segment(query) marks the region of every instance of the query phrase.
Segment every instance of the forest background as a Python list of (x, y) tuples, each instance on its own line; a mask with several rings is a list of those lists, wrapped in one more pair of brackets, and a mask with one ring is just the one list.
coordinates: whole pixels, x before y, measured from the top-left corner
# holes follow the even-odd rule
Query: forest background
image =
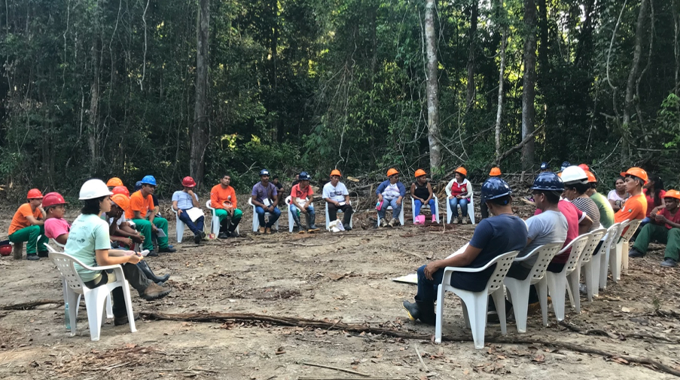
[(160, 195), (167, 196), (179, 186), (182, 177), (192, 174), (205, 189), (227, 172), (239, 192), (249, 191), (262, 167), (286, 179), (305, 169), (319, 181), (337, 166), (344, 175), (380, 179), (388, 167), (396, 167), (410, 179), (417, 168), (427, 168), (435, 179), (447, 177), (456, 166), (465, 165), (473, 180), (482, 181), (495, 162), (506, 172), (536, 172), (542, 160), (556, 169), (563, 160), (590, 164), (602, 180), (603, 190), (612, 188), (612, 179), (621, 170), (635, 164), (661, 176), (669, 187), (680, 185), (678, 153), (680, 138), (680, 0), (148, 0), (4, 0), (0, 7), (0, 58), (3, 64), (0, 91), (0, 180), (9, 199), (22, 199), (30, 186), (74, 195), (86, 178), (120, 176), (129, 187), (147, 173), (157, 176)]

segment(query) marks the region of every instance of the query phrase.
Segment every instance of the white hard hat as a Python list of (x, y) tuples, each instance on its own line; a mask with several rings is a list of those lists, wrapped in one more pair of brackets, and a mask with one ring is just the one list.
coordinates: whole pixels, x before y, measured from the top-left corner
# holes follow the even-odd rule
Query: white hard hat
[(562, 173), (561, 172), (561, 177), (562, 181), (566, 184), (579, 183), (587, 183), (588, 178), (586, 172), (581, 168), (577, 166), (573, 165), (564, 169)]
[(80, 190), (79, 197), (80, 200), (96, 199), (102, 197), (113, 194), (108, 188), (106, 184), (102, 180), (98, 179), (90, 179), (83, 184)]

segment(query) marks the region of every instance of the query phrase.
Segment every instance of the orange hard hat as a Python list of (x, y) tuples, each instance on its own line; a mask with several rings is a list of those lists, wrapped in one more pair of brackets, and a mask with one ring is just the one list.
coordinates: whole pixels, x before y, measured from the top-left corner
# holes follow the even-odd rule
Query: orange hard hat
[(493, 177), (500, 176), (502, 174), (500, 168), (496, 167), (493, 167), (488, 175)]
[(112, 177), (114, 178), (109, 179), (106, 185), (109, 187), (123, 186), (124, 185), (121, 179), (117, 177)]
[(453, 172), (456, 173), (460, 173), (462, 175), (467, 177), (467, 171), (463, 166), (459, 167)]
[(111, 200), (119, 207), (123, 210), (126, 211), (129, 207), (129, 205), (130, 201), (128, 197), (122, 194), (113, 194), (115, 195), (111, 196)]
[(585, 171), (589, 171), (590, 170), (588, 165), (586, 164), (581, 164), (577, 166), (579, 167)]
[(333, 177), (331, 176), (336, 176), (340, 177), (342, 176), (340, 171), (336, 169), (335, 169), (331, 171), (330, 176)]
[(399, 173), (396, 169), (392, 168), (390, 168), (387, 172), (387, 177), (390, 177), (394, 175), (399, 174)]
[(128, 197), (130, 196), (129, 190), (124, 186), (117, 186), (112, 189), (112, 193), (115, 194), (122, 194)]
[(420, 169), (416, 170), (414, 177), (417, 178), (422, 176), (426, 176), (427, 174), (424, 169)]
[(674, 190), (669, 190), (665, 192), (664, 198), (674, 198), (680, 200), (680, 191)]
[(27, 199), (41, 199), (44, 197), (39, 189), (32, 189), (30, 190), (29, 190), (27, 195)]
[(68, 204), (65, 200), (62, 195), (56, 192), (51, 192), (47, 194), (46, 194), (43, 199), (42, 206), (45, 208), (52, 206), (64, 204)]
[(597, 182), (597, 178), (595, 176), (591, 171), (587, 170), (585, 170), (587, 177), (588, 183), (595, 183)]
[(638, 167), (631, 167), (633, 168), (629, 168), (626, 172), (622, 172), (620, 176), (624, 177), (628, 175), (637, 177), (643, 180), (644, 184), (648, 184), (649, 180), (647, 172), (643, 169)]

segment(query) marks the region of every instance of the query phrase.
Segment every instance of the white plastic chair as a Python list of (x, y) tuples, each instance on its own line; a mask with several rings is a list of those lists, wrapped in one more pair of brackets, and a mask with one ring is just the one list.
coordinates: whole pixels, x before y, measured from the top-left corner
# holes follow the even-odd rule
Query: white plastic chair
[[(402, 200), (401, 210), (398, 218), (402, 227), (405, 223), (404, 222), (404, 206), (403, 197)], [(379, 227), (380, 223), (380, 217), (378, 213), (377, 220), (377, 224)], [(388, 205), (386, 209), (386, 211), (388, 210), (392, 210), (392, 209), (391, 205)]]
[(607, 281), (607, 275), (609, 268), (610, 257), (612, 245), (615, 244), (615, 240), (620, 237), (621, 229), (621, 223), (614, 223), (607, 231), (605, 241), (602, 246), (599, 253), (599, 263), (594, 263), (593, 265), (595, 269), (599, 264), (599, 271), (595, 274), (598, 276), (599, 288), (594, 290), (594, 296), (599, 295), (599, 289), (606, 289)]
[[(55, 264), (68, 285), (67, 300), (69, 305), (78, 305), (79, 295), (83, 295), (85, 299), (91, 338), (92, 341), (98, 341), (100, 337), (101, 327), (104, 321), (102, 314), (104, 303), (109, 296), (112, 290), (118, 287), (122, 287), (124, 297), (126, 304), (128, 318), (131, 332), (136, 332), (128, 281), (125, 278), (121, 265), (115, 265), (91, 267), (84, 264), (80, 261), (65, 253), (50, 252), (49, 257)], [(92, 289), (88, 288), (84, 283), (78, 274), (75, 268), (75, 263), (86, 269), (96, 271), (113, 270), (116, 279), (114, 282), (102, 285)], [(69, 318), (71, 325), (71, 336), (75, 335), (76, 331), (78, 307), (69, 308)]]
[(580, 314), (580, 293), (579, 285), (581, 268), (583, 268), (587, 293), (587, 300), (592, 303), (593, 295), (599, 284), (596, 278), (600, 273), (595, 271), (593, 265), (595, 261), (599, 262), (599, 256), (593, 259), (593, 255), (598, 245), (607, 231), (603, 227), (590, 232), (588, 235), (590, 236), (588, 243), (582, 252), (579, 259), (579, 263), (575, 269), (568, 277), (571, 285), (568, 289), (571, 289), (570, 295), (573, 297), (572, 302), (575, 306), (577, 314)]
[[(292, 200), (291, 196), (289, 196), (285, 198), (285, 203), (287, 206), (288, 221), (289, 227), (289, 232), (292, 233), (295, 225), (294, 218), (291, 211), (290, 210), (291, 198)], [(309, 200), (305, 197), (305, 201)]]
[[(467, 211), (471, 224), (475, 225), (474, 200), (474, 194), (471, 194), (469, 198), (469, 202), (467, 206), (468, 210)], [(446, 191), (447, 195), (446, 199), (447, 211), (447, 224), (451, 223), (452, 216), (453, 216), (449, 201), (449, 197), (451, 196), (450, 189), (447, 188)]]
[[(445, 296), (445, 291), (451, 291), (462, 299), (463, 311), (467, 327), (471, 328), (475, 347), (481, 350), (484, 346), (484, 336), (487, 318), (488, 295), (493, 297), (501, 324), (501, 331), (504, 336), (507, 332), (506, 326), (505, 305), (503, 291), (503, 281), (512, 263), (520, 251), (511, 251), (496, 257), (484, 266), (479, 268), (457, 267), (446, 267), (444, 271), (443, 280), (438, 289), (436, 312), (435, 343), (441, 343), (442, 337), (442, 325), (443, 307)], [(477, 273), (485, 270), (496, 263), (496, 266), (484, 290), (480, 292), (473, 292), (456, 288), (450, 285), (452, 273), (457, 272)]]
[(619, 247), (619, 243), (621, 240), (622, 234), (624, 230), (631, 222), (630, 220), (626, 220), (620, 223), (618, 234), (613, 243), (610, 254), (609, 259), (609, 269), (612, 275), (613, 282), (618, 282), (621, 276), (622, 260), (622, 247)]
[[(430, 210), (431, 213), (435, 211), (436, 211), (436, 217), (437, 223), (440, 223), (440, 219), (439, 204), (438, 199), (433, 193), (433, 198), (435, 201), (435, 206), (436, 210)], [(416, 216), (417, 216), (415, 212), (415, 200), (411, 197), (413, 222), (415, 222)], [(424, 204), (421, 206), (421, 210), (425, 207), (430, 208), (428, 204)]]
[(628, 230), (623, 234), (616, 247), (617, 251), (617, 257), (621, 251), (621, 274), (628, 275), (628, 265), (629, 259), (628, 255), (630, 246), (629, 245), (629, 240), (637, 230), (643, 220), (637, 219), (631, 221), (628, 226)]
[[(590, 234), (583, 234), (573, 240), (555, 256), (558, 256), (571, 248), (570, 255), (561, 272), (557, 273), (546, 271), (546, 275), (542, 281), (547, 282), (548, 289), (552, 300), (553, 309), (558, 321), (564, 320), (565, 312), (565, 293), (567, 290), (567, 276), (573, 272), (579, 263), (579, 258), (590, 238)], [(578, 278), (576, 281), (576, 292), (578, 292)], [(546, 285), (540, 284), (541, 288)]]
[[(508, 295), (510, 296), (513, 307), (518, 333), (525, 333), (526, 329), (530, 289), (531, 285), (537, 286), (542, 313), (543, 321), (543, 325), (547, 326), (548, 322), (547, 285), (545, 281), (541, 282), (545, 275), (547, 267), (562, 246), (564, 242), (547, 244), (537, 247), (525, 256), (514, 260), (515, 263), (524, 261), (531, 257), (536, 256), (536, 261), (526, 279), (520, 280), (510, 277), (505, 277), (504, 282)], [(539, 281), (542, 286), (539, 289)]]
[(185, 223), (180, 219), (177, 212), (174, 208), (175, 207), (171, 207), (172, 212), (176, 215), (176, 239), (178, 243), (181, 243), (182, 241), (183, 236), (185, 227)]
[[(325, 222), (326, 230), (330, 230), (329, 226), (331, 221), (330, 220), (328, 212), (328, 202), (325, 202)], [(352, 217), (350, 219), (350, 228), (353, 228), (353, 214)], [(338, 214), (340, 212), (344, 212), (341, 210), (337, 210)], [(349, 204), (351, 205), (351, 200)], [(337, 212), (336, 215), (337, 217)]]
[[(252, 198), (248, 198), (248, 204), (252, 207), (253, 215), (253, 220), (252, 224), (253, 228), (253, 232), (257, 232), (259, 227), (259, 222), (258, 215), (256, 211), (256, 206), (252, 204)], [(278, 231), (279, 227), (279, 221), (277, 218), (277, 220), (273, 227)], [(267, 217), (271, 217), (271, 215), (269, 212), (265, 212), (265, 218)]]
[[(217, 216), (216, 211), (211, 205), (211, 200), (206, 201), (206, 207), (211, 210), (212, 214), (211, 225), (211, 233), (215, 235), (218, 235), (220, 231), (220, 223), (219, 216)], [(235, 232), (239, 233), (240, 223), (238, 227), (237, 225)], [(249, 199), (249, 203), (250, 205), (250, 201)]]

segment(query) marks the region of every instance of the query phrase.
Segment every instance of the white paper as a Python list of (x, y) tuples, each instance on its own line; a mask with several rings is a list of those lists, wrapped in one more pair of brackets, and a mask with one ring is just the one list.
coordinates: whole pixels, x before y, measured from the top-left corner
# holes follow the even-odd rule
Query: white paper
[(192, 208), (185, 211), (192, 221), (192, 222), (196, 222), (201, 216), (204, 216), (203, 210), (199, 208), (195, 207)]
[(161, 228), (157, 228), (156, 236), (159, 237), (164, 238), (162, 237), (167, 237), (167, 236)]
[(271, 205), (271, 201), (267, 198), (263, 199), (262, 203), (266, 206), (269, 207)]

